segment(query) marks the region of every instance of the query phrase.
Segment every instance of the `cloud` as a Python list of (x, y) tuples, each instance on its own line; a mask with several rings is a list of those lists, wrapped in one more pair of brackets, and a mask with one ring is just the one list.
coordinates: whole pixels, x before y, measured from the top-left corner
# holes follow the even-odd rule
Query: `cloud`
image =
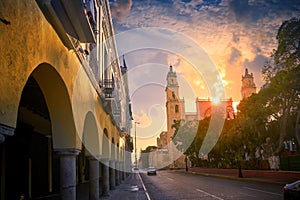
[[(194, 39), (208, 54), (214, 62), (223, 77), (227, 83), (226, 88), (226, 93), (235, 100), (240, 100), (241, 75), (244, 73), (244, 67), (250, 67), (258, 78), (260, 75), (262, 66), (260, 61), (269, 57), (271, 50), (277, 47), (276, 34), (278, 29), (282, 22), (292, 17), (300, 16), (300, 2), (292, 0), (219, 0), (214, 1), (200, 0), (177, 0), (169, 1), (149, 0), (145, 1), (139, 0), (135, 0), (127, 17), (121, 22), (114, 24), (116, 32), (138, 27), (159, 27), (171, 29), (184, 34)], [(174, 67), (181, 66), (185, 66), (183, 62), (176, 59), (166, 61), (165, 56), (157, 54), (157, 57), (150, 54), (144, 54), (144, 57), (137, 56), (134, 60), (141, 60), (156, 59), (162, 61), (161, 64), (169, 65), (171, 61)], [(184, 68), (177, 70), (185, 76), (187, 81), (193, 82), (192, 73)], [(199, 80), (195, 85), (203, 84)], [(157, 77), (153, 74), (148, 78)], [(202, 58), (198, 58), (200, 63)], [(257, 85), (259, 89), (259, 83)]]
[(230, 57), (228, 61), (231, 65), (232, 64), (236, 62), (241, 59), (242, 55), (241, 51), (237, 49), (234, 47), (231, 48), (231, 53)]
[(122, 21), (125, 16), (129, 14), (132, 6), (132, 0), (116, 0), (113, 2), (111, 2), (111, 11), (113, 18), (118, 19), (116, 20)]
[(264, 18), (268, 18), (273, 15), (275, 15), (280, 16), (286, 18), (286, 17), (290, 18), (292, 13), (299, 12), (300, 7), (300, 3), (294, 0), (261, 0), (259, 1), (255, 0), (229, 0), (228, 4), (230, 10), (234, 16), (236, 21), (244, 24), (247, 25), (250, 23), (255, 23), (259, 21), (260, 19)]
[(271, 59), (263, 55), (258, 54), (258, 56), (257, 54), (253, 60), (250, 60), (246, 59), (243, 64), (244, 67), (249, 69), (250, 72), (253, 73), (254, 77), (254, 81), (257, 87), (257, 91), (264, 83), (261, 74), (262, 68), (265, 64), (266, 61)]
[(251, 69), (256, 71), (260, 71), (265, 64), (268, 59), (269, 61), (269, 58), (265, 56), (261, 55), (256, 55), (254, 59), (250, 61), (251, 60), (246, 59), (244, 62), (244, 66)]
[(141, 125), (139, 126), (147, 127), (145, 126), (150, 126), (152, 122), (151, 117), (147, 115), (147, 113), (145, 111), (141, 110), (136, 112), (135, 113), (133, 116), (135, 120), (136, 121), (140, 123)]
[[(273, 49), (277, 46), (276, 36), (278, 28), (284, 20), (300, 16), (300, 1), (292, 0), (216, 0), (212, 1), (204, 0), (146, 0), (122, 1), (118, 0), (111, 3), (113, 17), (115, 21), (114, 26), (116, 33), (139, 27), (159, 27), (174, 30), (192, 38), (203, 48), (215, 63), (225, 83), (226, 97), (232, 97), (234, 101), (240, 100), (241, 79), (246, 66), (254, 75), (256, 85), (258, 89), (262, 85), (261, 74), (261, 68)], [(195, 76), (195, 72), (186, 60), (170, 53), (145, 50), (126, 55), (127, 64), (130, 70), (135, 67), (129, 74), (130, 93), (134, 93), (131, 99), (133, 107), (134, 118), (144, 123), (144, 128), (138, 126), (138, 136), (149, 138), (150, 134), (160, 133), (161, 129), (152, 127), (161, 123), (165, 113), (165, 92), (166, 76), (169, 64), (173, 65), (177, 73), (180, 84), (180, 96), (185, 98), (187, 103), (194, 106), (194, 96), (207, 97), (208, 93), (205, 80)], [(155, 34), (151, 32), (145, 35), (157, 43)], [(198, 56), (199, 66), (204, 62), (201, 56)], [(138, 37), (134, 37), (134, 42), (138, 42)], [(159, 85), (146, 85), (154, 82)], [(151, 142), (155, 144), (155, 136)], [(145, 142), (145, 146), (149, 144)]]
[(237, 44), (237, 42), (238, 44), (240, 40), (239, 35), (240, 34), (234, 33), (232, 35), (232, 41)]
[(248, 5), (248, 0), (233, 0), (229, 1), (229, 7), (231, 11), (232, 11), (235, 16), (235, 18), (238, 22), (239, 21), (249, 20), (249, 18), (251, 14), (251, 9), (249, 3)]
[(174, 66), (174, 70), (176, 71), (178, 80), (180, 81), (180, 86), (179, 88), (181, 92), (180, 93), (180, 98), (184, 97), (185, 98), (192, 98), (195, 100), (196, 97), (207, 97), (209, 94), (207, 86), (204, 79), (197, 69), (196, 69), (189, 63), (184, 58), (176, 56), (172, 56), (172, 60), (176, 60), (176, 63), (172, 66)]
[(160, 64), (164, 65), (168, 63), (168, 52), (161, 51), (152, 49), (148, 49), (147, 48), (143, 49), (140, 49), (135, 51), (129, 52), (125, 55), (126, 59), (126, 60), (130, 60), (129, 66), (132, 68), (135, 67), (149, 63), (153, 63)]

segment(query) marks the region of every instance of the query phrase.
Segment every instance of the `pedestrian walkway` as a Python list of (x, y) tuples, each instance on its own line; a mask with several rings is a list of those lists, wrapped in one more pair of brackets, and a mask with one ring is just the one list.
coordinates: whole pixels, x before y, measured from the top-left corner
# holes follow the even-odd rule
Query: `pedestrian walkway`
[(188, 173), (199, 174), (206, 176), (211, 176), (230, 179), (241, 180), (249, 181), (266, 183), (280, 185), (284, 185), (288, 183), (292, 182), (296, 180), (300, 180), (300, 172), (284, 171), (259, 170), (242, 170), (242, 172), (243, 178), (238, 177), (238, 169), (225, 169), (205, 168), (190, 168)]
[(119, 186), (117, 186), (115, 190), (111, 190), (110, 193), (111, 194), (107, 197), (102, 197), (99, 199), (112, 200), (146, 200), (148, 199), (144, 190), (143, 187), (142, 181), (141, 181), (139, 173), (131, 173), (126, 179), (126, 180), (122, 182)]

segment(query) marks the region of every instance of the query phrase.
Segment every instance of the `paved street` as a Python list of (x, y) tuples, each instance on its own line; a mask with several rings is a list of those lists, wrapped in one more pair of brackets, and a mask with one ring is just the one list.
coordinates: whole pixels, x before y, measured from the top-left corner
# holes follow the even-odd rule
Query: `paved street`
[(269, 184), (234, 180), (198, 175), (175, 171), (169, 171), (158, 171), (157, 176), (147, 176), (147, 174), (141, 173), (141, 177), (149, 194), (151, 200), (162, 200), (167, 199), (177, 200), (188, 199), (216, 199), (220, 200), (239, 199), (245, 199), (249, 200), (254, 199), (256, 200), (261, 199), (269, 200), (283, 199), (282, 190), (282, 186)]

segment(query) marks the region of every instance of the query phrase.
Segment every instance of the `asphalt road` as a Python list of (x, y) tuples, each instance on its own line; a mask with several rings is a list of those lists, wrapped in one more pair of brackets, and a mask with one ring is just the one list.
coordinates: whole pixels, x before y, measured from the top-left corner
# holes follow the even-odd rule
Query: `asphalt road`
[(163, 171), (158, 171), (156, 176), (149, 176), (144, 173), (140, 174), (147, 191), (151, 200), (172, 200), (195, 199), (211, 200), (215, 199), (220, 200), (263, 200), (282, 200), (283, 198), (282, 186), (262, 183), (233, 180), (214, 177), (210, 177), (199, 175), (175, 171), (161, 170)]

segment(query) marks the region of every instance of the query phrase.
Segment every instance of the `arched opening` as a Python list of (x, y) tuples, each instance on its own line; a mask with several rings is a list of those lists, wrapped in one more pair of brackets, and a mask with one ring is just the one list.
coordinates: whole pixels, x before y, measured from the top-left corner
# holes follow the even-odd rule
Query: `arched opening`
[(102, 160), (103, 161), (100, 165), (100, 174), (101, 178), (100, 179), (101, 189), (100, 194), (107, 195), (108, 195), (109, 187), (109, 155), (110, 157), (109, 139), (108, 132), (106, 128), (104, 128), (102, 138), (102, 156), (101, 154)]
[(65, 84), (63, 80), (56, 70), (51, 66), (49, 64), (43, 63), (34, 70), (32, 74), (33, 77), (37, 82), (43, 93), (49, 112), (49, 114), (51, 119), (53, 144), (54, 149), (80, 149), (81, 147), (76, 142), (78, 139), (76, 131), (72, 108), (68, 91)]
[(88, 112), (85, 118), (83, 131), (82, 138), (82, 148), (80, 153), (78, 157), (77, 158), (77, 178), (79, 185), (79, 191), (83, 188), (80, 184), (87, 182), (85, 181), (90, 180), (89, 173), (89, 157), (93, 157), (98, 158), (100, 154), (98, 131), (96, 121), (92, 112)]
[(120, 153), (119, 148), (119, 144), (118, 142), (116, 146), (117, 150), (117, 156), (116, 154), (117, 157), (118, 162), (120, 159)]
[(99, 142), (98, 129), (97, 125), (96, 120), (92, 112), (88, 112), (85, 118), (83, 131), (82, 142), (84, 144), (85, 148), (90, 156), (92, 156), (96, 158), (98, 158), (100, 154), (100, 149)]
[(14, 137), (7, 137), (5, 144), (5, 199), (19, 199), (23, 195), (25, 199), (36, 198), (51, 195), (55, 196), (58, 195), (60, 186), (59, 183), (59, 161), (53, 153), (52, 132), (52, 126), (48, 108), (45, 99), (44, 95), (39, 85), (34, 77), (30, 76), (23, 90), (19, 106), (17, 124)]
[(109, 158), (110, 154), (109, 152), (110, 148), (109, 147), (109, 142), (110, 144), (109, 139), (108, 132), (106, 128), (104, 128), (102, 140), (102, 158)]
[(111, 152), (110, 159), (109, 172), (110, 184), (110, 188), (111, 190), (115, 189), (116, 183), (116, 165), (115, 160), (116, 162), (115, 158), (116, 160), (115, 153), (115, 144), (114, 137), (112, 137), (111, 146)]
[(111, 148), (111, 153), (110, 158), (113, 160), (117, 159), (116, 158), (116, 153), (115, 155), (116, 151), (116, 147), (115, 144), (114, 137), (112, 137)]
[(175, 105), (175, 113), (178, 113), (179, 111), (179, 106), (177, 105)]
[(77, 167), (77, 183), (82, 183), (86, 182), (89, 178), (88, 175), (88, 160), (86, 156), (86, 149), (83, 143), (82, 145), (81, 152), (79, 154), (76, 161)]
[(229, 106), (226, 106), (226, 119), (228, 120), (236, 118), (235, 117), (234, 110), (232, 106), (231, 105), (227, 105)]
[(2, 156), (1, 165), (4, 166), (1, 170), (5, 177), (1, 177), (2, 184), (1, 185), (1, 198), (8, 199), (36, 199), (40, 198), (49, 199), (60, 199), (60, 155), (53, 152), (57, 150), (76, 149), (76, 134), (69, 95), (63, 80), (55, 69), (51, 66), (44, 63), (37, 67), (28, 78), (21, 95), (15, 132), (13, 136), (7, 137), (0, 152)]

